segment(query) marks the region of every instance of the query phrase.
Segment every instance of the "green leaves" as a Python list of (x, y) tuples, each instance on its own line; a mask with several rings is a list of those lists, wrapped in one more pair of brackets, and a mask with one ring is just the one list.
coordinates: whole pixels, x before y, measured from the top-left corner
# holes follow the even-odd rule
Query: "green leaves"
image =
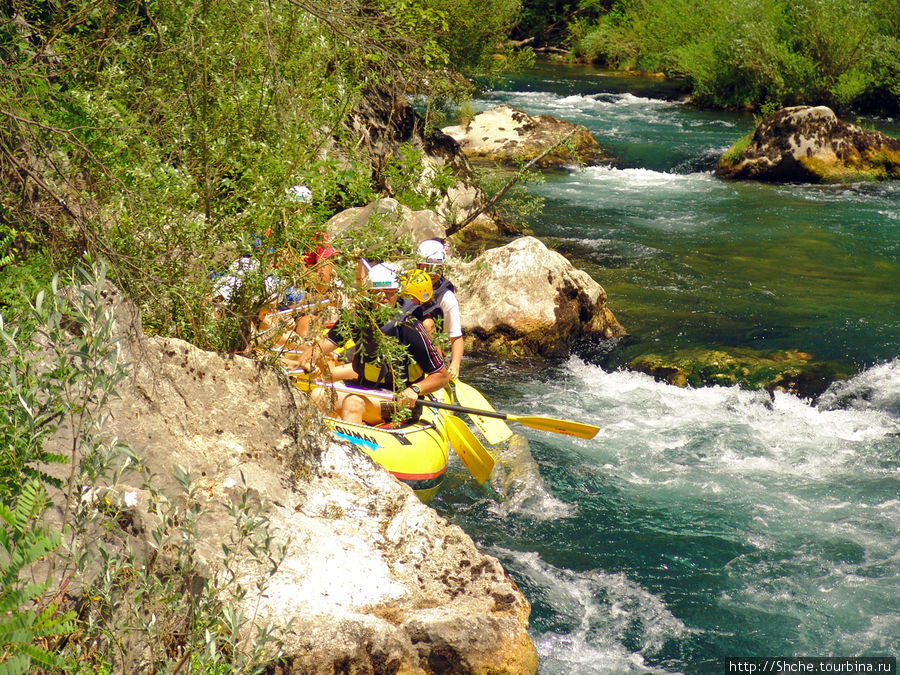
[(431, 166), (425, 163), (424, 153), (414, 148), (409, 144), (400, 145), (398, 154), (391, 158), (382, 169), (381, 178), (387, 189), (398, 201), (414, 210), (430, 209), (434, 211), (447, 195), (448, 189), (458, 181), (447, 166)]
[(618, 67), (634, 68), (687, 77), (697, 101), (724, 107), (757, 107), (769, 102), (778, 106), (792, 104), (825, 104), (840, 108), (854, 107), (886, 111), (900, 110), (900, 96), (890, 92), (897, 81), (896, 70), (881, 65), (892, 60), (879, 47), (887, 45), (900, 18), (896, 3), (861, 0), (755, 0), (746, 3), (733, 0), (706, 0), (700, 4), (689, 0), (641, 0), (617, 3), (615, 10), (591, 25), (577, 24), (579, 52), (591, 58)]
[(43, 597), (50, 583), (26, 583), (23, 573), (33, 564), (45, 558), (60, 546), (60, 533), (52, 530), (43, 521), (46, 499), (39, 481), (32, 478), (24, 483), (18, 495), (10, 504), (0, 501), (0, 673), (23, 673), (32, 671), (35, 664), (45, 668), (63, 668), (66, 661), (60, 656), (38, 644), (50, 644), (56, 639), (72, 632), (74, 613), (58, 613), (56, 603), (43, 603)]

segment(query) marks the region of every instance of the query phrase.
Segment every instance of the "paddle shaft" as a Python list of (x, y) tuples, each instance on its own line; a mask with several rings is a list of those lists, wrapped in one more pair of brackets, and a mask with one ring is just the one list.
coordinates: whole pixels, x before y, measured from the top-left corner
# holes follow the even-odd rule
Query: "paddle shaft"
[[(270, 317), (279, 317), (297, 314), (329, 303), (332, 301), (326, 298), (324, 300), (271, 313), (266, 316)], [(284, 322), (280, 322), (264, 330), (257, 333), (254, 337), (259, 337), (277, 329), (282, 330), (288, 325)]]
[[(588, 439), (593, 438), (599, 431), (599, 427), (582, 423), (543, 417), (511, 415), (494, 411), (487, 411), (419, 398), (418, 401), (424, 406), (452, 411), (491, 417), (516, 422), (536, 429)], [(332, 387), (336, 390), (393, 401), (395, 397), (392, 392), (364, 389), (334, 383), (316, 382), (315, 385)], [(297, 371), (292, 371), (293, 374), (301, 374)]]
[(495, 411), (484, 411), (451, 404), (420, 399), (422, 405), (459, 412), (500, 419), (518, 423), (535, 429), (590, 439), (599, 431), (599, 427), (582, 423), (537, 416), (520, 416), (507, 414)]
[(456, 412), (475, 414), (484, 417), (491, 417), (504, 420), (510, 419), (507, 414), (494, 411), (478, 410), (454, 404), (446, 403), (435, 401), (421, 400), (422, 404), (431, 407), (449, 410)]
[(330, 303), (331, 299), (327, 298), (320, 301), (310, 303), (290, 308), (284, 310), (280, 310), (270, 314), (269, 316), (284, 316), (304, 312), (304, 311)]

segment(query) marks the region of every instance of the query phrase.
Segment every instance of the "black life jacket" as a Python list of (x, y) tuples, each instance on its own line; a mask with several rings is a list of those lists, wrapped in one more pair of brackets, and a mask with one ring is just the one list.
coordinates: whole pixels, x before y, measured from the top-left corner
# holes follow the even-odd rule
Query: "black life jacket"
[[(394, 382), (393, 373), (389, 363), (378, 364), (375, 360), (378, 344), (375, 336), (369, 336), (362, 344), (355, 347), (352, 358), (353, 370), (359, 376), (358, 385), (367, 388), (377, 388), (392, 389)], [(413, 302), (401, 304), (400, 311), (394, 317), (380, 327), (380, 332), (399, 341), (401, 327), (405, 322), (415, 318), (414, 313), (418, 306)], [(424, 378), (425, 374), (423, 370), (414, 359), (407, 355), (403, 361), (396, 367), (405, 374), (408, 382), (413, 383)]]

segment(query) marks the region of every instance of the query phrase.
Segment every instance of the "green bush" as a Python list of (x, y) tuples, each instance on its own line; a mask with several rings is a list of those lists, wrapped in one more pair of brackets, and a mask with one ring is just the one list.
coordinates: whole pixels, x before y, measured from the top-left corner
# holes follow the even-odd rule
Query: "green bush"
[[(15, 251), (26, 241), (48, 249), (54, 269), (70, 268), (84, 252), (110, 260), (112, 278), (139, 305), (148, 331), (182, 337), (208, 348), (237, 349), (254, 308), (251, 302), (227, 316), (217, 315), (205, 304), (213, 282), (209, 277), (243, 253), (254, 234), (271, 231), (301, 251), (335, 211), (369, 202), (377, 193), (371, 158), (344, 124), (362, 96), (377, 90), (400, 96), (409, 91), (442, 98), (471, 88), (451, 71), (453, 67), (476, 77), (509, 65), (512, 59), (494, 59), (519, 8), (519, 0), (495, 0), (468, 9), (440, 0), (418, 0), (333, 3), (322, 0), (279, 0), (270, 3), (161, 0), (150, 5), (109, 0), (75, 0), (51, 9), (46, 3), (26, 0), (16, 3), (17, 21), (0, 25), (0, 177), (0, 264), (21, 263)], [(313, 188), (314, 203), (299, 217), (285, 190), (302, 182)]]
[(425, 164), (424, 154), (409, 144), (400, 145), (398, 154), (390, 158), (381, 172), (386, 189), (401, 203), (413, 210), (431, 209), (436, 210), (450, 188), (458, 182), (447, 166), (433, 166)]
[(466, 76), (482, 83), (488, 83), (502, 71), (528, 64), (532, 56), (531, 51), (517, 53), (507, 48), (503, 44), (519, 16), (522, 6), (521, 0), (425, 0), (425, 5), (442, 16), (442, 31), (435, 37), (448, 56), (448, 64)]
[(576, 50), (585, 57), (618, 68), (633, 68), (687, 78), (698, 102), (725, 107), (758, 107), (764, 104), (826, 104), (843, 110), (851, 107), (880, 110), (898, 110), (896, 30), (900, 20), (896, 2), (853, 0), (754, 0), (747, 2), (732, 0), (622, 0), (613, 10), (588, 27), (581, 23), (572, 28), (580, 36)]
[[(117, 359), (112, 324), (102, 293), (105, 282), (105, 268), (80, 269), (76, 278), (80, 287), (69, 296), (62, 293), (55, 276), (47, 289), (39, 291), (13, 325), (0, 314), (0, 404), (5, 413), (0, 418), (0, 618), (0, 670), (7, 672), (32, 672), (35, 666), (51, 669), (62, 668), (69, 660), (52, 647), (75, 630), (75, 612), (57, 612), (60, 592), (54, 585), (54, 553), (71, 534), (70, 506), (81, 502), (80, 485), (97, 479), (101, 444), (95, 441), (103, 410), (123, 374)], [(47, 451), (43, 445), (65, 423), (72, 433), (72, 458)], [(44, 487), (54, 489), (62, 500), (63, 523), (52, 528), (43, 520), (48, 503)], [(69, 463), (68, 479), (61, 479), (53, 467)], [(32, 565), (49, 558), (52, 564), (37, 573)]]
[(44, 522), (43, 515), (46, 508), (46, 498), (39, 479), (32, 478), (19, 485), (16, 495), (8, 503), (0, 496), (0, 672), (13, 675), (35, 671), (37, 667), (48, 669), (61, 669), (67, 666), (67, 660), (52, 649), (53, 645), (74, 630), (74, 612), (59, 612), (57, 603), (46, 599), (45, 595), (51, 586), (50, 580), (28, 583), (26, 575), (30, 566), (48, 557), (61, 545), (61, 535)]

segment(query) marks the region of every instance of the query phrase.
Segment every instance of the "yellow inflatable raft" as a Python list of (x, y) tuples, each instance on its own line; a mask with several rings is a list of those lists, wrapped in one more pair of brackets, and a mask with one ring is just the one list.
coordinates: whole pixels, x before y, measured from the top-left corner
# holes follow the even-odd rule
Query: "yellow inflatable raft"
[[(442, 416), (431, 409), (425, 408), (418, 421), (399, 425), (386, 424), (377, 426), (349, 422), (326, 415), (325, 422), (335, 437), (349, 442), (358, 447), (397, 478), (411, 487), (423, 502), (432, 498), (441, 485), (447, 468), (449, 449), (448, 437)], [(304, 375), (294, 376), (295, 385), (305, 392), (315, 388)]]
[(325, 418), (326, 423), (336, 437), (350, 442), (362, 450), (397, 478), (411, 487), (423, 502), (434, 496), (443, 481), (448, 461), (448, 442), (440, 420), (424, 411), (420, 421), (396, 427), (390, 425), (374, 426), (353, 423), (330, 417)]

